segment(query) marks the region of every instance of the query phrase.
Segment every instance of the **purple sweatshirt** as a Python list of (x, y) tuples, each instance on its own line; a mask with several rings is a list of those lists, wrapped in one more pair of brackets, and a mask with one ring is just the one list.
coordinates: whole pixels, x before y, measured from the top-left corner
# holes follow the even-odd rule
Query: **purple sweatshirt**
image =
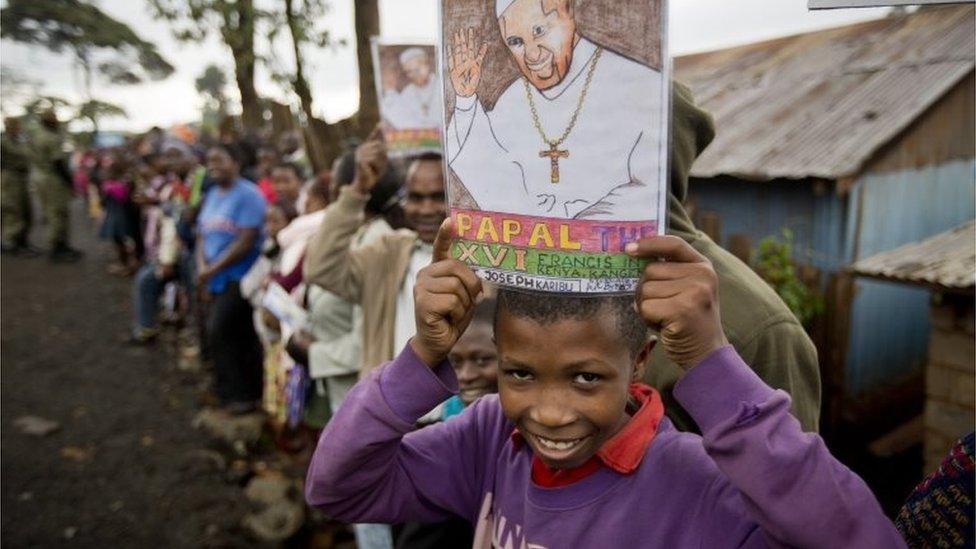
[(475, 547), (522, 548), (615, 547), (710, 548), (731, 547), (889, 548), (906, 546), (863, 481), (831, 456), (819, 435), (804, 433), (791, 414), (788, 394), (767, 387), (730, 347), (719, 349), (686, 374), (673, 391), (676, 397), (702, 429), (703, 437), (677, 431), (665, 417), (637, 470), (625, 476), (605, 467), (572, 485), (555, 488), (541, 488), (531, 481), (531, 448), (510, 440), (514, 425), (504, 417), (497, 395), (485, 396), (452, 420), (414, 431), (415, 420), (457, 391), (456, 377), (447, 361), (431, 370), (407, 346), (398, 357), (355, 386), (323, 433), (309, 469), (306, 485), (306, 501), (338, 520), (360, 523), (435, 522), (457, 514), (476, 525)]

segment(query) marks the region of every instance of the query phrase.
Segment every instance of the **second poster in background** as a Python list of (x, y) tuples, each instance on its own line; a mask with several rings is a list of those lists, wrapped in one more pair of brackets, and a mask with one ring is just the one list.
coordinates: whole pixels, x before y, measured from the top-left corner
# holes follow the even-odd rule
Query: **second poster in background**
[(633, 291), (643, 264), (622, 252), (627, 242), (664, 232), (667, 196), (670, 77), (667, 60), (665, 0), (441, 0), (444, 127), (444, 146), (451, 210), (459, 236), (452, 255), (471, 265), (488, 281), (526, 289), (578, 293), (616, 293)]
[(437, 72), (437, 62), (435, 45), (426, 43), (388, 41), (375, 36), (372, 40), (372, 54), (383, 132), (390, 156), (403, 157), (429, 152), (442, 152), (440, 131), (442, 124), (442, 92)]

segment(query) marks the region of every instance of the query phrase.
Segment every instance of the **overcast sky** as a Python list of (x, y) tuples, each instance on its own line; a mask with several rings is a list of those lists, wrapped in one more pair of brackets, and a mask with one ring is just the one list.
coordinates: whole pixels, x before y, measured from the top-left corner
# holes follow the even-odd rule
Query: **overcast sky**
[[(128, 24), (145, 39), (155, 42), (164, 56), (176, 67), (176, 72), (166, 80), (130, 87), (97, 85), (95, 97), (121, 105), (129, 112), (129, 118), (105, 121), (105, 129), (144, 130), (153, 125), (165, 126), (198, 119), (201, 101), (194, 87), (194, 80), (211, 62), (225, 69), (232, 84), (232, 61), (229, 51), (214, 39), (202, 44), (181, 44), (173, 40), (167, 24), (152, 19), (142, 0), (97, 0), (97, 4), (110, 14)], [(850, 23), (883, 16), (884, 9), (837, 10), (808, 12), (805, 0), (673, 0), (670, 4), (670, 47), (673, 55), (710, 50), (764, 39)], [(358, 100), (357, 77), (353, 39), (352, 0), (332, 0), (333, 7), (326, 24), (336, 38), (347, 38), (351, 45), (335, 50), (325, 50), (309, 57), (316, 111), (331, 121), (356, 111)], [(3, 39), (0, 60), (2, 65), (39, 84), (43, 93), (75, 100), (79, 97), (80, 77), (70, 57), (55, 55), (39, 48), (29, 48)], [(390, 38), (436, 40), (438, 0), (380, 0), (382, 36)], [(292, 102), (291, 98), (270, 81), (265, 70), (259, 69), (257, 86), (260, 94)], [(228, 95), (236, 97), (236, 88), (228, 85)], [(257, 0), (258, 5), (267, 5), (277, 0)]]

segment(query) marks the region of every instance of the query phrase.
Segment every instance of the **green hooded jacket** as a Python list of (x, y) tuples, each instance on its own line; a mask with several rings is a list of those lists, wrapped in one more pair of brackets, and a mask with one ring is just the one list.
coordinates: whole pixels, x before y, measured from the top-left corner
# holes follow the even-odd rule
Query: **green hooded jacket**
[[(806, 431), (817, 431), (820, 411), (820, 374), (816, 349), (799, 322), (771, 287), (749, 267), (696, 228), (683, 206), (688, 194), (689, 172), (694, 161), (714, 137), (715, 131), (711, 116), (695, 104), (690, 89), (676, 82), (673, 91), (671, 172), (668, 233), (682, 238), (710, 260), (718, 276), (722, 321), (727, 338), (744, 360), (770, 386), (784, 390), (792, 396), (792, 412)], [(662, 348), (656, 347), (645, 370), (644, 381), (661, 391), (669, 418), (682, 430), (697, 431), (697, 425), (672, 397), (673, 386), (682, 374), (681, 369), (667, 358)]]

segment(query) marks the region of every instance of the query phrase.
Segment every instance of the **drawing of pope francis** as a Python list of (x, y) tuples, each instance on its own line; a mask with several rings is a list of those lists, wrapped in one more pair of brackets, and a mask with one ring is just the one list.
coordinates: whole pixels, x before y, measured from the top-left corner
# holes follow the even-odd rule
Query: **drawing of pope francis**
[[(494, 0), (499, 32), (522, 74), (504, 90), (489, 112), (477, 96), (487, 44), (477, 42), (473, 29), (461, 30), (445, 40), (449, 74), (456, 96), (445, 138), (450, 168), (481, 209), (557, 218), (644, 220), (657, 218), (660, 187), (666, 185), (666, 129), (662, 123), (665, 83), (660, 72), (583, 38), (577, 28), (576, 13), (579, 0)], [(607, 1), (607, 9), (613, 9), (613, 1)]]

